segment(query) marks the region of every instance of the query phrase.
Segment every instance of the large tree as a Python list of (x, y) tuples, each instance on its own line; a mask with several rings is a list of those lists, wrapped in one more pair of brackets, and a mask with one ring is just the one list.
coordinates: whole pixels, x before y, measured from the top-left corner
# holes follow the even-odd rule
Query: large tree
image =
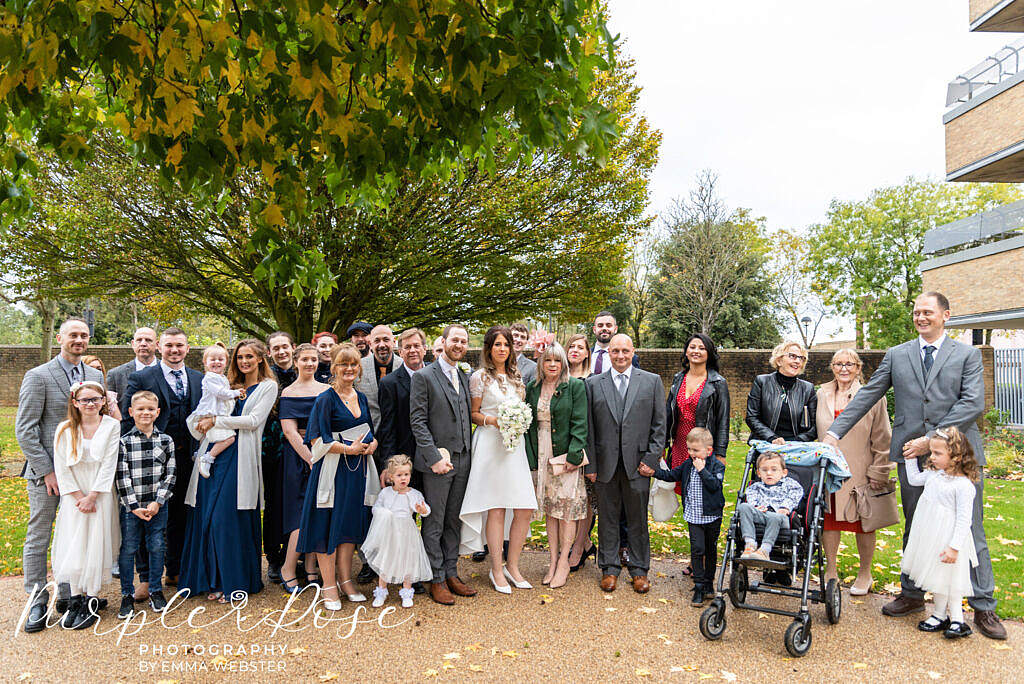
[(100, 294), (110, 297), (162, 295), (177, 303), (230, 321), (239, 331), (260, 335), (280, 327), (306, 339), (314, 330), (342, 330), (356, 318), (427, 327), (453, 321), (481, 323), (543, 313), (578, 320), (589, 316), (617, 283), (606, 274), (619, 272), (628, 243), (650, 223), (644, 215), (649, 177), (656, 160), (659, 136), (635, 110), (639, 93), (627, 62), (594, 83), (595, 96), (619, 114), (623, 133), (608, 149), (609, 164), (601, 166), (589, 155), (556, 151), (526, 159), (502, 160), (492, 173), (474, 166), (445, 181), (402, 173), (390, 205), (383, 209), (372, 203), (339, 203), (330, 198), (308, 206), (302, 221), (281, 226), (271, 239), (256, 238), (258, 218), (251, 211), (268, 190), (259, 174), (239, 174), (226, 180), (224, 194), (216, 205), (161, 185), (158, 170), (135, 159), (115, 138), (96, 145), (94, 157), (81, 172), (50, 156), (36, 183), (36, 215), (15, 225), (5, 240), (3, 258), (19, 262), (37, 277), (60, 281), (62, 294), (71, 298)]
[(884, 348), (904, 341), (914, 335), (910, 314), (914, 298), (921, 292), (922, 283), (919, 267), (923, 259), (924, 234), (930, 229), (1021, 199), (1024, 195), (1017, 186), (1004, 184), (954, 184), (910, 178), (904, 184), (876, 189), (864, 200), (850, 201), (832, 200), (824, 223), (811, 226), (808, 237), (807, 267), (813, 274), (815, 289), (842, 313), (855, 316), (868, 324), (868, 343), (874, 348)]

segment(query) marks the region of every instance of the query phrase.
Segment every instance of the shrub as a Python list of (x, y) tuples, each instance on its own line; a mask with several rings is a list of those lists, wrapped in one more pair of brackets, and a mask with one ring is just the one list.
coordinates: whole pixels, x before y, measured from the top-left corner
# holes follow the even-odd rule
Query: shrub
[(1024, 436), (1010, 434), (1008, 439), (998, 438), (991, 441), (985, 448), (986, 464), (985, 468), (988, 476), (996, 478), (1005, 478), (1024, 475), (1024, 443)]

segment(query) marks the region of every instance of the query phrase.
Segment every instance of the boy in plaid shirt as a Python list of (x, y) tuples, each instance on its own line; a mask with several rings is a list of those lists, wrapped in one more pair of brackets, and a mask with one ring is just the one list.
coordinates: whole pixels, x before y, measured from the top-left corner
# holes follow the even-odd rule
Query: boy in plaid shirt
[(121, 503), (120, 523), (122, 539), (118, 561), (122, 593), (121, 607), (118, 614), (118, 618), (130, 618), (134, 612), (134, 589), (133, 584), (135, 555), (144, 537), (149, 556), (150, 605), (157, 613), (167, 607), (161, 584), (164, 562), (167, 515), (166, 504), (171, 495), (175, 476), (174, 443), (170, 436), (157, 430), (154, 423), (160, 411), (157, 396), (150, 391), (139, 391), (132, 396), (129, 413), (134, 420), (134, 427), (121, 437), (116, 486)]

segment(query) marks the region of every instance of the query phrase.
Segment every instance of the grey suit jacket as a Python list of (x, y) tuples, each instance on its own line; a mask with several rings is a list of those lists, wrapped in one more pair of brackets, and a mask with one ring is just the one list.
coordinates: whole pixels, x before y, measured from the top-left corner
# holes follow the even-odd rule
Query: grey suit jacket
[(518, 354), (516, 361), (519, 372), (523, 382), (524, 386), (535, 380), (537, 373), (537, 363), (527, 357), (523, 354)]
[(636, 471), (641, 461), (656, 470), (664, 448), (666, 414), (664, 386), (659, 376), (633, 367), (624, 403), (615, 386), (612, 373), (606, 372), (586, 378), (589, 413), (588, 454), (589, 462), (586, 473), (595, 473), (601, 482), (611, 481), (620, 460), (629, 479), (643, 477)]
[(451, 453), (459, 453), (471, 459), (471, 428), (469, 378), (464, 372), (458, 371), (460, 390), (457, 395), (450, 380), (444, 374), (439, 363), (435, 362), (412, 376), (410, 384), (410, 424), (416, 443), (414, 466), (419, 471), (429, 471), (432, 465), (441, 459), (438, 448), (445, 448)]
[[(18, 407), (15, 423), (15, 436), (27, 460), (21, 474), (26, 479), (39, 479), (54, 471), (53, 460), (53, 445), (56, 428), (67, 416), (70, 387), (68, 378), (56, 357), (50, 361), (27, 371), (20, 387)], [(103, 383), (103, 377), (99, 370), (85, 366), (84, 379)]]
[(107, 389), (116, 393), (118, 402), (123, 416), (127, 414), (127, 406), (123, 405), (123, 400), (127, 389), (129, 376), (136, 371), (136, 361), (133, 359), (112, 369), (107, 372)]
[(875, 372), (831, 426), (828, 431), (842, 438), (892, 386), (894, 393), (894, 417), (889, 461), (903, 462), (902, 448), (906, 442), (925, 435), (932, 435), (937, 428), (954, 425), (966, 434), (980, 465), (985, 463), (981, 437), (976, 421), (984, 411), (984, 385), (982, 356), (978, 349), (946, 338), (936, 354), (930, 373), (925, 377), (918, 339), (912, 340), (889, 349)]
[[(375, 435), (380, 425), (381, 416), (378, 397), (378, 382), (375, 376), (376, 370), (372, 353), (361, 359), (362, 372), (360, 378), (355, 384), (355, 389), (366, 396), (371, 416), (373, 427)], [(402, 359), (396, 354), (392, 354), (390, 374), (402, 364)]]

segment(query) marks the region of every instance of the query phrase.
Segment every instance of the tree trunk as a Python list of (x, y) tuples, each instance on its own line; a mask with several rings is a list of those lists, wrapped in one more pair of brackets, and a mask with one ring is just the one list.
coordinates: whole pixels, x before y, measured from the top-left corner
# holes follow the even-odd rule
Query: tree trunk
[(46, 363), (50, 361), (52, 353), (52, 342), (54, 338), (54, 332), (56, 312), (56, 301), (40, 298), (32, 302), (39, 314), (41, 319), (40, 363)]

